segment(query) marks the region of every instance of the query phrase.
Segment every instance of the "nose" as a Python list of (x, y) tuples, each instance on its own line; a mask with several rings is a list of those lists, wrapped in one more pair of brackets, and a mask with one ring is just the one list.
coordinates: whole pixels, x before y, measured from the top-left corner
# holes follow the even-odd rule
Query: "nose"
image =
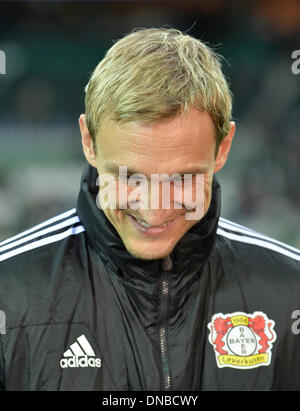
[(159, 226), (174, 219), (180, 215), (184, 214), (184, 208), (181, 202), (182, 195), (181, 191), (179, 196), (174, 197), (174, 191), (173, 187), (161, 183), (154, 185), (150, 184), (146, 184), (139, 186), (138, 196), (129, 194), (128, 201), (128, 207), (137, 211), (130, 213), (136, 218), (142, 220), (153, 226)]

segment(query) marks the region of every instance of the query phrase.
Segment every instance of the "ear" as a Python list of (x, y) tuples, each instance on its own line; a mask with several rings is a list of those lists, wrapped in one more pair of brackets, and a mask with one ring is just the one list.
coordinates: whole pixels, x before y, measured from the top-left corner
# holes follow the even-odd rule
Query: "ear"
[(94, 148), (94, 144), (91, 136), (88, 130), (86, 123), (86, 117), (83, 113), (79, 118), (79, 125), (81, 134), (81, 138), (83, 149), (84, 154), (86, 158), (86, 159), (90, 165), (96, 168), (96, 156)]
[(216, 173), (222, 169), (226, 162), (231, 146), (232, 140), (234, 136), (236, 127), (235, 126), (235, 122), (231, 121), (230, 124), (230, 128), (229, 132), (223, 139), (219, 147), (215, 162), (214, 173)]

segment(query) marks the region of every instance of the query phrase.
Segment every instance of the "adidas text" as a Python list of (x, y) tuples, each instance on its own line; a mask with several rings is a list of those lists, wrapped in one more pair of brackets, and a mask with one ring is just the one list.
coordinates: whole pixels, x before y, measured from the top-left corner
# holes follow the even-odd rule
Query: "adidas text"
[(76, 368), (83, 367), (81, 368), (88, 367), (95, 367), (100, 368), (101, 366), (101, 359), (99, 358), (92, 358), (94, 357), (89, 358), (88, 356), (77, 357), (73, 356), (75, 357), (61, 359), (60, 364), (61, 368)]

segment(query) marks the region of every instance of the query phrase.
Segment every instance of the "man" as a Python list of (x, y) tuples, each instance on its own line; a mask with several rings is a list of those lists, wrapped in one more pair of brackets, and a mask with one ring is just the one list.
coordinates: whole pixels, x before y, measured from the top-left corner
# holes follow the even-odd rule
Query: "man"
[[(135, 31), (116, 42), (96, 68), (86, 88), (86, 112), (79, 119), (83, 148), (88, 164), (83, 176), (77, 207), (42, 223), (0, 244), (0, 307), (5, 316), (5, 331), (1, 335), (0, 383), (3, 390), (275, 390), (300, 390), (300, 343), (292, 314), (300, 307), (300, 251), (220, 217), (220, 186), (215, 175), (225, 165), (235, 131), (235, 124), (231, 120), (231, 95), (221, 69), (219, 58), (208, 46), (190, 36), (173, 29), (146, 29)], [(170, 201), (165, 208), (162, 203), (166, 192)]]

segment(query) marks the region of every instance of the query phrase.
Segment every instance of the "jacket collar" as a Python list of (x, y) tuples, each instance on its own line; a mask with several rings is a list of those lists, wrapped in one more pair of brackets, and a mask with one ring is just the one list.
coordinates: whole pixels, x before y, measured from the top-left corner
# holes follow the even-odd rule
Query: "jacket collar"
[(192, 275), (201, 271), (201, 267), (210, 254), (214, 244), (220, 211), (221, 201), (221, 191), (219, 183), (214, 175), (213, 188), (210, 206), (205, 216), (188, 231), (178, 242), (169, 257), (164, 259), (150, 260), (145, 260), (139, 259), (131, 255), (126, 249), (119, 235), (107, 218), (102, 210), (96, 205), (96, 198), (99, 187), (95, 184), (98, 176), (97, 170), (89, 165), (87, 165), (83, 173), (81, 181), (81, 187), (77, 204), (77, 210), (82, 223), (84, 225), (88, 238), (94, 249), (107, 263), (114, 266), (122, 275), (133, 282), (138, 278), (139, 284), (141, 279), (147, 282), (153, 283), (163, 268), (167, 269), (171, 268), (173, 273)]

